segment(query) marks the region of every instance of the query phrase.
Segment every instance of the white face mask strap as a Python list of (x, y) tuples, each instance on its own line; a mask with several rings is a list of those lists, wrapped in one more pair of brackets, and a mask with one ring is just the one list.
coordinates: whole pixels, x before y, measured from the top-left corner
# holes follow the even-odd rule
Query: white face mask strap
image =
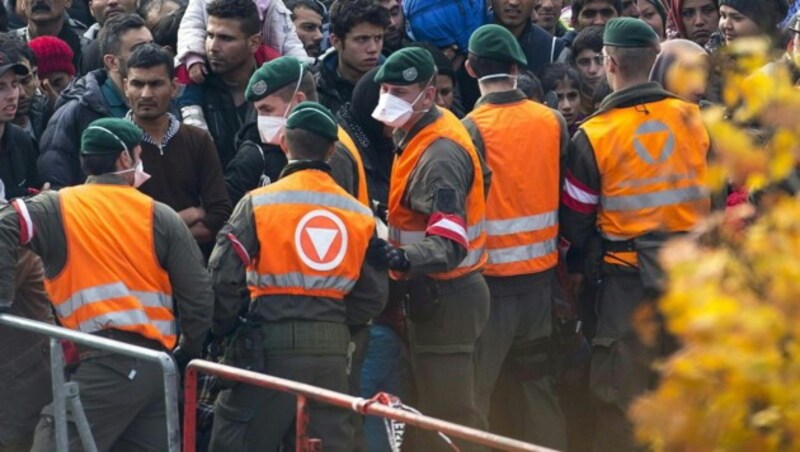
[(297, 93), (298, 93), (303, 79), (305, 66), (301, 62), (300, 64), (299, 77), (294, 90), (290, 101), (285, 112), (283, 117), (286, 118), (288, 117), (291, 107), (292, 101)]
[(411, 103), (412, 107), (419, 101), (427, 89), (433, 85), (434, 78), (436, 75), (434, 74), (428, 81), (425, 86), (421, 91), (414, 101)]
[(516, 79), (516, 77), (510, 74), (506, 73), (501, 73), (497, 74), (494, 74), (485, 76), (478, 79), (479, 82), (483, 82), (489, 80), (499, 79), (503, 78), (512, 79)]
[(107, 133), (116, 139), (127, 153), (130, 155), (130, 151), (125, 143), (114, 133), (108, 129), (100, 126), (91, 126), (86, 129), (89, 130), (94, 129), (103, 131)]

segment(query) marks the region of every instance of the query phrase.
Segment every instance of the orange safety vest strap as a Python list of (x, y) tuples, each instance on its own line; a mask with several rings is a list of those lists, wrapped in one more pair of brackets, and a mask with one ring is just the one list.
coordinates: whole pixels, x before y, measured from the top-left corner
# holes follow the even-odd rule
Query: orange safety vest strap
[(609, 211), (625, 211), (638, 210), (646, 208), (657, 207), (680, 204), (693, 201), (705, 199), (708, 197), (707, 191), (701, 187), (697, 186), (691, 186), (686, 188), (660, 191), (635, 195), (611, 197), (605, 196), (601, 197), (601, 205), (604, 210)]
[(531, 244), (505, 248), (490, 249), (488, 252), (488, 259), (491, 264), (503, 264), (517, 262), (521, 262), (546, 256), (557, 251), (557, 239), (550, 239), (545, 241)]
[(486, 221), (486, 228), (489, 236), (497, 236), (529, 232), (534, 232), (558, 225), (558, 211), (554, 210), (540, 214), (503, 220), (492, 220)]
[(270, 205), (295, 204), (307, 204), (318, 207), (322, 207), (337, 208), (352, 211), (359, 214), (373, 216), (372, 211), (362, 204), (351, 198), (331, 193), (326, 193), (310, 191), (282, 191), (280, 192), (264, 193), (258, 194), (252, 197), (252, 203), (254, 207)]
[(78, 324), (77, 329), (82, 332), (91, 333), (103, 330), (112, 329), (117, 329), (130, 331), (131, 328), (140, 328), (150, 326), (154, 327), (161, 335), (170, 340), (174, 340), (174, 336), (177, 334), (176, 325), (174, 320), (154, 320), (146, 313), (141, 310), (128, 310), (126, 311), (115, 311), (96, 316)]
[(69, 317), (79, 309), (94, 303), (101, 303), (113, 299), (127, 297), (135, 297), (143, 307), (148, 307), (165, 308), (171, 310), (173, 309), (173, 301), (171, 296), (163, 293), (135, 291), (130, 290), (121, 282), (117, 282), (110, 284), (87, 288), (74, 293), (68, 298), (60, 303), (54, 301), (54, 306), (57, 312), (60, 316), (65, 318)]
[(431, 236), (438, 236), (446, 238), (455, 242), (465, 248), (469, 248), (469, 241), (466, 228), (466, 222), (459, 215), (447, 214), (437, 212), (430, 216), (426, 231), (426, 235)]

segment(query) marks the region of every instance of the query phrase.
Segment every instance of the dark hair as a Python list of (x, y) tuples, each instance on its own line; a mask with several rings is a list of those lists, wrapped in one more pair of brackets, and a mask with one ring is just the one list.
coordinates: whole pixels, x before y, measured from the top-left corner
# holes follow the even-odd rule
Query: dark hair
[(613, 91), (606, 79), (602, 79), (595, 88), (592, 99), (592, 103), (595, 105), (602, 103), (605, 98), (609, 95), (613, 93)]
[(171, 80), (174, 76), (174, 65), (173, 58), (160, 45), (153, 43), (147, 43), (137, 46), (126, 62), (125, 67), (121, 68), (121, 73), (123, 77), (127, 77), (128, 69), (135, 68), (147, 69), (162, 66), (166, 67), (167, 75)]
[(468, 58), (468, 62), (477, 76), (479, 78), (490, 75), (504, 73), (506, 74), (510, 72), (515, 63), (507, 62), (484, 57), (479, 57), (473, 53), (469, 53)]
[(81, 155), (80, 157), (81, 167), (84, 173), (88, 175), (99, 175), (109, 173), (116, 171), (116, 162), (120, 154), (116, 153), (117, 154), (97, 154)]
[(240, 24), (240, 28), (244, 33), (248, 37), (261, 32), (261, 23), (258, 10), (253, 0), (215, 0), (207, 6), (207, 15), (223, 19), (230, 19), (237, 20)]
[(544, 93), (541, 82), (537, 76), (534, 73), (527, 69), (522, 69), (518, 75), (517, 82), (517, 88), (525, 94), (527, 98), (539, 102), (543, 101)]
[(633, 75), (648, 77), (653, 67), (660, 50), (660, 46), (628, 48), (620, 47), (608, 47), (606, 51), (613, 59), (620, 72), (626, 76), (635, 76)]
[[(306, 100), (316, 102), (318, 101), (318, 97), (316, 83), (314, 76), (310, 70), (306, 67), (298, 91), (304, 93), (306, 97)], [(294, 90), (297, 85), (297, 81), (294, 81), (289, 84), (280, 88), (272, 94), (279, 96), (284, 102), (289, 102), (294, 94)]]
[(603, 47), (603, 40), (604, 26), (598, 25), (592, 25), (580, 31), (575, 38), (572, 44), (572, 54), (573, 60), (577, 58), (579, 53), (585, 50), (589, 49), (595, 52), (601, 52)]
[(377, 0), (337, 0), (332, 6), (329, 14), (331, 27), (330, 28), (331, 33), (341, 39), (344, 39), (349, 32), (356, 26), (362, 23), (369, 23), (386, 29), (391, 23), (388, 11), (379, 4)]
[(98, 37), (100, 44), (101, 55), (113, 55), (118, 56), (121, 50), (121, 43), (122, 35), (131, 30), (135, 30), (146, 27), (144, 19), (140, 16), (136, 14), (124, 14), (126, 15), (115, 16), (106, 21), (100, 32)]
[(325, 9), (324, 5), (315, 0), (285, 0), (285, 5), (292, 13), (292, 20), (296, 19), (294, 11), (297, 8), (304, 8), (309, 9), (315, 12), (324, 18), (327, 12)]
[(572, 0), (571, 9), (572, 7), (572, 14), (571, 16), (573, 21), (577, 21), (578, 16), (586, 4), (593, 1), (603, 1), (612, 5), (612, 6), (616, 11), (618, 15), (622, 15), (622, 0)]
[(285, 129), (286, 144), (289, 150), (295, 158), (302, 160), (323, 160), (326, 156), (327, 151), (334, 141), (303, 129)]
[(36, 54), (25, 42), (14, 39), (10, 39), (0, 43), (0, 50), (8, 56), (12, 63), (21, 63), (23, 59), (27, 60), (33, 68), (38, 65)]
[(562, 82), (564, 79), (568, 79), (572, 84), (576, 90), (580, 90), (580, 75), (575, 69), (568, 65), (563, 63), (553, 63), (544, 72), (542, 80), (542, 85), (545, 92), (554, 91), (556, 90), (558, 83)]
[(155, 42), (163, 47), (168, 46), (174, 50), (172, 51), (177, 51), (178, 31), (183, 17), (186, 11), (186, 6), (181, 6), (180, 8), (161, 18), (151, 30)]

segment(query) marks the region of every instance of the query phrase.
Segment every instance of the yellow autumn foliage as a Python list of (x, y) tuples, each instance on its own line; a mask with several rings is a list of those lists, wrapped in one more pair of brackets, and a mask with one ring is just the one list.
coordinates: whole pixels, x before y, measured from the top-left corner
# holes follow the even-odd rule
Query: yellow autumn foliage
[[(659, 303), (667, 331), (678, 339), (681, 349), (657, 365), (662, 378), (657, 388), (636, 401), (630, 413), (635, 423), (637, 438), (657, 451), (800, 451), (800, 199), (786, 195), (765, 200), (751, 219), (752, 208), (741, 208), (749, 224), (742, 230), (741, 223), (728, 221), (738, 213), (714, 216), (697, 233), (666, 246), (662, 258), (669, 277), (669, 288)], [(768, 46), (758, 41), (749, 41), (732, 50), (737, 63), (726, 75), (723, 96), (726, 106), (707, 109), (704, 117), (715, 148), (714, 164), (709, 172), (709, 182), (732, 181), (756, 189), (781, 181), (797, 169), (800, 153), (800, 91), (792, 85), (787, 70), (768, 76), (758, 69), (766, 63)]]

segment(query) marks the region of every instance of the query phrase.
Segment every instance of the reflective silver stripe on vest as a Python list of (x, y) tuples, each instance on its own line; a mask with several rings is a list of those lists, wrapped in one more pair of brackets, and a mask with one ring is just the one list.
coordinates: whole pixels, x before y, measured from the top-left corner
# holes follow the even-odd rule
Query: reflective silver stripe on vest
[(457, 268), (464, 268), (471, 267), (479, 263), (485, 252), (485, 248), (480, 248), (478, 249), (470, 250), (467, 255), (458, 266)]
[(558, 210), (525, 217), (520, 217), (504, 220), (491, 220), (486, 222), (486, 227), (488, 235), (493, 236), (497, 236), (520, 233), (533, 232), (554, 226), (558, 224)]
[(97, 316), (80, 323), (77, 326), (80, 331), (90, 333), (116, 327), (129, 327), (139, 325), (152, 325), (163, 335), (168, 336), (172, 336), (176, 335), (176, 326), (174, 321), (152, 320), (141, 310), (116, 311)]
[(249, 285), (263, 287), (283, 288), (287, 289), (292, 288), (301, 288), (307, 290), (334, 290), (346, 293), (350, 292), (356, 283), (356, 280), (340, 276), (333, 276), (325, 277), (306, 275), (297, 272), (282, 274), (261, 274), (251, 271), (247, 273), (247, 281)]
[[(426, 231), (421, 231), (403, 230), (390, 225), (389, 226), (389, 237), (392, 242), (398, 243), (401, 245), (409, 245), (423, 240), (426, 236)], [(484, 231), (485, 228), (483, 220), (479, 223), (467, 228), (468, 241), (477, 240)]]
[(354, 199), (349, 198), (335, 194), (310, 191), (280, 191), (271, 193), (264, 193), (253, 196), (252, 201), (254, 207), (281, 204), (308, 204), (321, 207), (337, 208), (350, 211), (364, 215), (373, 216), (372, 211)]
[(527, 261), (533, 259), (543, 257), (555, 252), (557, 248), (557, 238), (528, 245), (488, 250), (488, 262), (491, 264), (504, 264)]
[(64, 302), (54, 306), (57, 313), (60, 317), (65, 318), (69, 317), (77, 310), (83, 306), (94, 303), (102, 302), (107, 300), (131, 296), (139, 300), (142, 306), (147, 307), (162, 307), (173, 311), (173, 301), (171, 296), (157, 292), (146, 292), (129, 290), (126, 285), (120, 281), (115, 283), (91, 287), (74, 293)]
[(613, 197), (602, 197), (601, 201), (601, 205), (604, 210), (611, 211), (630, 211), (653, 207), (657, 207), (678, 204), (702, 199), (708, 196), (706, 192), (703, 188), (696, 186), (686, 188), (654, 192), (645, 194)]

